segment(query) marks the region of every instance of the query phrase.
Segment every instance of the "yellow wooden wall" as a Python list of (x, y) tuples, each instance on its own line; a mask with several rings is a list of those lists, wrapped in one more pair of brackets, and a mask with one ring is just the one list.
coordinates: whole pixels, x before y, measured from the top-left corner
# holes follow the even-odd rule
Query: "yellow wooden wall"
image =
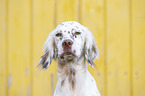
[(91, 30), (97, 42), (96, 43), (100, 51), (100, 59), (95, 61), (97, 68), (93, 69), (89, 67), (88, 68), (91, 73), (97, 82), (98, 88), (102, 96), (145, 96), (145, 0), (0, 0), (0, 96), (52, 96), (54, 90), (56, 85), (57, 79), (57, 66), (55, 60), (51, 65), (46, 71), (39, 71), (36, 67), (39, 61), (40, 57), (43, 53), (41, 49), (49, 33), (60, 23), (66, 21), (77, 21), (86, 26)]

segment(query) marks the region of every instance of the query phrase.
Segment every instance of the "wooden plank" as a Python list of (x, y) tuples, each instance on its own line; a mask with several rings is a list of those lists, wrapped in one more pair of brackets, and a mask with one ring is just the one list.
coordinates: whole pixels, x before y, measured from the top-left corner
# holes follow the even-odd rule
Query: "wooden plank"
[(104, 20), (105, 22), (104, 14), (105, 16), (104, 11), (104, 2), (106, 1), (102, 0), (82, 0), (81, 5), (81, 15), (80, 20), (81, 18), (81, 23), (90, 29), (90, 30), (93, 34), (95, 38), (96, 42), (97, 45), (100, 52), (100, 55), (99, 60), (95, 60), (95, 63), (97, 68), (93, 69), (89, 66), (88, 68), (91, 73), (95, 79), (98, 87), (98, 89), (100, 92), (101, 96), (102, 96), (106, 95), (104, 94), (105, 88), (105, 65), (104, 67), (105, 61), (105, 57), (104, 59), (105, 51), (105, 37), (104, 39), (105, 35), (105, 27)]
[(131, 5), (131, 9), (132, 28), (131, 26), (132, 32), (132, 66), (133, 70), (132, 70), (133, 72), (132, 77), (133, 83), (132, 90), (133, 96), (145, 96), (145, 68), (144, 70), (145, 66), (145, 5), (144, 7), (145, 3), (145, 0), (132, 0)]
[(68, 0), (57, 0), (56, 4), (57, 2), (56, 12), (57, 10), (56, 17), (56, 25), (60, 24), (61, 22), (70, 21), (79, 21), (79, 0), (70, 0), (72, 1)]
[(31, 45), (30, 36), (30, 1), (28, 0), (10, 0), (8, 3), (8, 41), (8, 79), (8, 96), (23, 96), (30, 95), (31, 88), (30, 77), (30, 47), (31, 49), (30, 43)]
[(45, 41), (45, 40), (50, 32), (54, 29), (55, 19), (55, 0), (33, 0), (32, 3), (32, 29), (33, 33), (32, 35), (33, 41), (32, 54), (33, 62), (32, 60), (33, 66), (32, 68), (33, 72), (33, 77), (32, 86), (33, 84), (32, 92), (32, 96), (52, 96), (53, 92), (55, 87), (54, 88), (56, 81), (56, 63), (55, 65), (54, 60), (47, 70), (43, 71), (38, 70), (38, 68), (36, 68), (39, 62), (41, 55), (43, 55), (42, 48)]
[(131, 76), (130, 69), (131, 69), (130, 62), (130, 33), (129, 12), (129, 0), (107, 0), (106, 3), (106, 20), (107, 18), (106, 25), (106, 46), (107, 58), (106, 56), (107, 68), (107, 96), (130, 96), (130, 81), (131, 83), (130, 74)]
[(6, 0), (0, 0), (0, 14), (1, 12), (0, 17), (0, 63), (1, 61), (0, 66), (0, 96), (6, 96), (6, 14), (7, 16), (6, 11)]

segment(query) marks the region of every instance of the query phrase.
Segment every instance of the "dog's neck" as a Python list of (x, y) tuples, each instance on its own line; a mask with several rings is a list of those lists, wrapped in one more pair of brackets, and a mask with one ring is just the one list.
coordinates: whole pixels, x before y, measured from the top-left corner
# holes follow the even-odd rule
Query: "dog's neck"
[(62, 80), (61, 84), (62, 88), (65, 83), (67, 79), (68, 83), (69, 81), (70, 87), (71, 85), (73, 90), (74, 89), (77, 81), (76, 76), (78, 75), (82, 75), (86, 73), (87, 69), (87, 65), (86, 65), (84, 57), (80, 57), (82, 58), (77, 59), (72, 62), (68, 62), (60, 61), (58, 65), (58, 78), (61, 78)]

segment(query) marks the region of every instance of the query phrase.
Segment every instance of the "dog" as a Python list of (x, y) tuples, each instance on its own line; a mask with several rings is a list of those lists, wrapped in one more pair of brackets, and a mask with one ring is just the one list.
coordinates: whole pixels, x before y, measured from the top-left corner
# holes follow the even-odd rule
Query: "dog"
[(97, 87), (96, 83), (94, 79), (87, 69), (87, 67), (86, 60), (90, 66), (93, 67), (94, 62), (93, 61), (94, 59), (99, 57), (99, 51), (95, 43), (95, 40), (92, 34), (88, 29), (89, 28), (85, 27), (79, 23), (74, 21), (68, 21), (60, 24), (51, 32), (46, 40), (44, 45), (43, 47), (44, 51), (44, 55), (42, 56), (40, 60), (39, 65), (43, 70), (47, 69), (51, 63), (53, 59), (57, 61), (58, 63), (58, 79), (55, 91), (53, 96), (100, 96), (100, 94), (97, 88)]

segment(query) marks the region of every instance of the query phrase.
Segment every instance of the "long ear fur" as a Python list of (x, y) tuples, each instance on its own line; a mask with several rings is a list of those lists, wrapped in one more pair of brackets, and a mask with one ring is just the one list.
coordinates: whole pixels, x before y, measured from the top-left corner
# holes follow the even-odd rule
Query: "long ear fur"
[(40, 61), (38, 66), (41, 66), (43, 70), (47, 69), (51, 63), (54, 57), (55, 58), (56, 57), (55, 53), (56, 54), (55, 50), (56, 52), (55, 48), (56, 49), (55, 47), (53, 35), (53, 32), (51, 32), (47, 38), (43, 47), (44, 51), (44, 55), (42, 56), (41, 57)]
[(95, 42), (95, 40), (92, 33), (86, 28), (86, 38), (85, 51), (85, 57), (89, 65), (93, 68), (93, 66), (94, 62), (92, 61), (96, 58), (99, 58), (99, 51)]

